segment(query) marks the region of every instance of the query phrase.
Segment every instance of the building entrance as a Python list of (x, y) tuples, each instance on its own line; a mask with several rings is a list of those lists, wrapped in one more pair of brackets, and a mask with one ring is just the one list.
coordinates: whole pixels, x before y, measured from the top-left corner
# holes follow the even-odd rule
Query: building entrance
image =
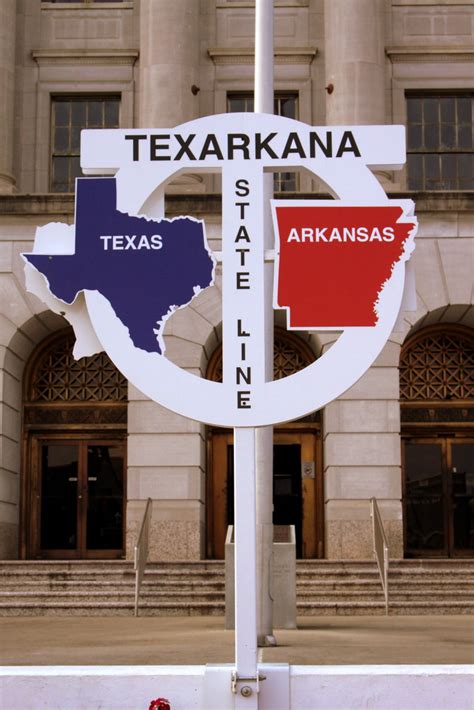
[(122, 557), (124, 552), (126, 473), (127, 382), (104, 353), (76, 361), (72, 354), (74, 339), (70, 328), (48, 337), (33, 354), (26, 369), (24, 382), (23, 427), (22, 498), (20, 552), (22, 558), (84, 559)]
[(446, 323), (419, 329), (403, 346), (400, 367), (401, 420), (403, 441), (403, 492), (405, 539), (405, 556), (474, 556), (474, 330)]
[[(298, 557), (307, 558), (323, 557), (323, 495), (319, 413), (314, 413), (302, 421), (274, 428), (273, 466), (273, 525), (295, 525)], [(211, 429), (209, 435), (206, 523), (207, 527), (207, 558), (223, 559), (225, 555), (225, 540), (228, 526), (233, 524), (233, 436), (231, 430)], [(280, 379), (299, 371), (314, 361), (315, 357), (308, 344), (299, 337), (275, 326), (274, 335), (274, 380)], [(210, 358), (206, 377), (211, 380), (222, 382), (222, 350), (220, 345)]]
[[(275, 430), (273, 452), (273, 503), (274, 507), (273, 520), (274, 525), (294, 525), (296, 533), (297, 557), (303, 558), (323, 557), (322, 478), (318, 429), (309, 429)], [(212, 430), (210, 437), (210, 455), (208, 500), (207, 539), (207, 553), (209, 558), (223, 559), (225, 555), (225, 539), (228, 526), (233, 524), (234, 501), (233, 496), (233, 435), (230, 431)]]
[(474, 551), (474, 438), (439, 436), (431, 438), (406, 438), (404, 444), (405, 490), (404, 494), (405, 508), (405, 526), (406, 554), (414, 556), (455, 556), (472, 555)]
[(82, 439), (56, 438), (36, 436), (31, 441), (32, 466), (31, 551), (33, 557), (83, 559), (101, 557), (120, 557), (123, 551), (124, 493), (124, 447), (122, 441), (93, 438)]

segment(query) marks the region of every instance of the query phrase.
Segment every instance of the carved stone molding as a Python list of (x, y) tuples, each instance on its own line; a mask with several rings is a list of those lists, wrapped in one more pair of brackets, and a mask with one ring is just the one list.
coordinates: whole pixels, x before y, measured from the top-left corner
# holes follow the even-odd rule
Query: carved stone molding
[(392, 62), (405, 63), (421, 62), (446, 63), (457, 63), (472, 62), (474, 58), (474, 48), (470, 47), (445, 46), (439, 45), (434, 47), (420, 46), (395, 46), (386, 48), (386, 53)]
[(57, 407), (51, 406), (31, 405), (25, 404), (24, 409), (24, 423), (25, 429), (36, 429), (79, 426), (81, 428), (90, 426), (94, 428), (106, 426), (117, 429), (126, 428), (127, 422), (127, 405), (108, 406), (100, 403), (93, 406), (65, 406)]
[[(254, 48), (210, 48), (207, 53), (215, 65), (254, 65)], [(290, 64), (292, 65), (297, 64), (310, 65), (318, 53), (318, 48), (314, 47), (300, 47), (280, 48), (276, 47), (274, 54), (274, 60), (276, 65)]]
[(69, 49), (40, 49), (38, 50), (32, 50), (31, 55), (33, 59), (39, 66), (55, 64), (68, 65), (126, 65), (133, 66), (137, 60), (139, 55), (138, 50), (130, 49), (103, 50), (95, 49), (67, 50)]

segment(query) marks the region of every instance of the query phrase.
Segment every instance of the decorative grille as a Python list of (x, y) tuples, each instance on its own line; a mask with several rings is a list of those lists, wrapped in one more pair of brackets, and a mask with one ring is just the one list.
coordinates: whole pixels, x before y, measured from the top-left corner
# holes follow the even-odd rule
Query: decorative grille
[(402, 356), (400, 371), (400, 392), (401, 400), (408, 401), (447, 400), (466, 400), (474, 397), (474, 339), (470, 340), (468, 336), (463, 337), (460, 333), (444, 332), (432, 333), (421, 339), (414, 342), (413, 346), (408, 348)]
[(31, 401), (50, 402), (96, 402), (125, 401), (127, 397), (127, 381), (115, 367), (105, 353), (100, 353), (77, 361), (73, 358), (72, 351), (73, 341), (70, 337), (58, 343), (56, 343), (43, 354), (37, 363), (31, 382)]
[[(281, 379), (297, 372), (311, 363), (312, 359), (298, 348), (297, 344), (276, 333), (274, 340), (274, 380)], [(222, 382), (222, 352), (221, 350), (218, 361), (211, 375), (211, 379), (217, 382)]]

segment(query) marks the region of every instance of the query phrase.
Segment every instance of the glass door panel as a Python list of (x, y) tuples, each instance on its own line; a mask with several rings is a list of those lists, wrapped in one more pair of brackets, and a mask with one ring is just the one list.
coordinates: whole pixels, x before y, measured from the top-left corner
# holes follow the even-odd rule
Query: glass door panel
[(451, 502), (453, 545), (454, 551), (474, 551), (474, 442), (459, 443), (451, 442)]
[(79, 452), (78, 445), (63, 443), (42, 443), (40, 454), (41, 458), (40, 540), (40, 549), (45, 550), (61, 550), (76, 551), (78, 544), (78, 504)]
[(409, 551), (428, 551), (442, 553), (446, 547), (446, 537), (444, 505), (443, 464), (443, 453), (442, 442), (406, 442), (405, 447), (405, 504), (406, 526), (406, 546)]
[(274, 505), (273, 520), (273, 525), (295, 525), (297, 555), (299, 559), (302, 555), (302, 493), (301, 470), (301, 444), (275, 444), (273, 448), (273, 485), (274, 489), (273, 500)]
[(124, 525), (125, 457), (123, 444), (121, 440), (80, 439), (74, 441), (39, 437), (34, 440), (33, 449), (38, 452), (35, 480), (32, 491), (31, 540), (32, 556), (50, 558), (104, 558), (119, 557), (123, 555)]
[[(295, 525), (297, 552), (298, 559), (302, 556), (302, 492), (301, 469), (301, 444), (274, 444), (273, 449), (273, 522), (274, 526)], [(233, 444), (228, 444), (227, 452), (227, 525), (234, 525), (234, 469)]]
[(87, 446), (87, 469), (86, 473), (87, 497), (87, 521), (86, 546), (88, 550), (120, 550), (123, 545), (123, 495), (124, 459), (122, 447), (116, 445), (99, 443)]

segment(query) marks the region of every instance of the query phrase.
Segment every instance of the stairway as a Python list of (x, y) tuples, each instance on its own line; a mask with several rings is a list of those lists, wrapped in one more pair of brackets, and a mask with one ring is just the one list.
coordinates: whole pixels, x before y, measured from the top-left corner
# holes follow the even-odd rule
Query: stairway
[[(0, 562), (0, 616), (41, 616), (45, 615), (78, 616), (129, 616), (134, 614), (135, 577), (132, 562), (115, 561), (26, 561)], [(217, 561), (149, 563), (143, 581), (140, 596), (139, 612), (141, 616), (223, 615), (225, 610), (225, 598), (224, 563)]]
[[(433, 614), (465, 614), (474, 613), (474, 559), (426, 559), (422, 560), (390, 560), (388, 579), (389, 597), (389, 613), (398, 615)], [(342, 561), (310, 560), (297, 562), (297, 613), (301, 616), (332, 615), (373, 615), (385, 613), (385, 603), (378, 571), (375, 563), (371, 561)]]
[[(0, 561), (0, 616), (132, 616), (134, 607), (134, 576), (132, 563), (123, 561)], [(421, 560), (396, 560), (391, 562), (389, 572), (390, 614), (468, 614), (474, 612), (474, 559), (427, 559)], [(300, 616), (385, 614), (385, 606), (378, 573), (374, 561), (348, 561), (302, 560), (297, 562), (297, 612)], [(147, 567), (140, 597), (140, 616), (223, 615), (225, 610), (225, 570), (223, 561), (149, 563)]]

